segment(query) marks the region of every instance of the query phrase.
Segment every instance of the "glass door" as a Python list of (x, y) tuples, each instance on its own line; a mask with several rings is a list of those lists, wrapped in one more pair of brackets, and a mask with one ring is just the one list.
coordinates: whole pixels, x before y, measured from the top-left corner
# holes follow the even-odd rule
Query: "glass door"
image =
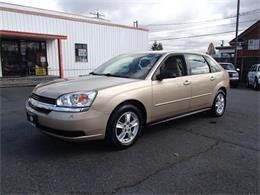
[(23, 76), (27, 75), (26, 74), (26, 65), (21, 64), (20, 61), (20, 52), (19, 41), (15, 40), (12, 40), (4, 39), (2, 40), (1, 41), (1, 47), (2, 73), (4, 77)]

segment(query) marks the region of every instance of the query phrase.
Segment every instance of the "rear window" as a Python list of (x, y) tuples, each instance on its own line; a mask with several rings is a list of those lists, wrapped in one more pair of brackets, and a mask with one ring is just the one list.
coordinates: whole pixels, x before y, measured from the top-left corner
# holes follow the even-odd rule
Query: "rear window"
[(212, 72), (220, 72), (221, 70), (221, 69), (216, 61), (211, 58), (207, 56), (205, 56), (205, 57), (207, 61), (210, 66)]
[(209, 66), (208, 65), (206, 61), (202, 56), (198, 55), (187, 55), (187, 60), (189, 64), (191, 71), (191, 75), (205, 74), (210, 72)]

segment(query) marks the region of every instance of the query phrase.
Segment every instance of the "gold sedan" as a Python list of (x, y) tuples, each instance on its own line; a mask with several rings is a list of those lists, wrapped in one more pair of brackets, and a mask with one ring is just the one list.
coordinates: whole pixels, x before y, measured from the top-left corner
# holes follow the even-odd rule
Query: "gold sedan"
[(218, 117), (223, 116), (226, 105), (226, 97), (229, 86), (229, 77), (225, 70), (211, 57), (205, 54), (189, 53), (159, 52), (145, 52), (119, 55), (100, 66), (88, 75), (75, 78), (60, 79), (50, 82), (37, 85), (26, 103), (27, 118), (30, 123), (46, 134), (67, 140), (81, 141), (85, 140), (102, 139), (106, 139), (108, 142), (121, 149), (126, 148), (134, 144), (142, 130), (147, 124), (151, 125), (163, 122), (204, 111), (210, 110), (212, 115)]

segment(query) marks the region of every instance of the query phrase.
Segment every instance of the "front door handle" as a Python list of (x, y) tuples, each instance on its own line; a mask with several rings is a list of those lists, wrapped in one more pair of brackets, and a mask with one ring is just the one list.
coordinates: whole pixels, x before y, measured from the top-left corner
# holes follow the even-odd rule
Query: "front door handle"
[(186, 85), (192, 84), (191, 83), (191, 81), (187, 80), (185, 80), (183, 84)]
[(214, 81), (216, 78), (213, 76), (211, 76), (210, 79), (212, 81)]

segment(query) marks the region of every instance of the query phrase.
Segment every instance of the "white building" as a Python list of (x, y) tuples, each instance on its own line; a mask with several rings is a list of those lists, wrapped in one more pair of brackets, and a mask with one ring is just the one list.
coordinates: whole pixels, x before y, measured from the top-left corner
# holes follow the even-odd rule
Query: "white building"
[(148, 31), (145, 29), (116, 24), (102, 20), (95, 19), (83, 16), (53, 11), (10, 4), (0, 2), (0, 30), (1, 44), (0, 77), (26, 76), (35, 75), (54, 75), (64, 77), (86, 74), (110, 58), (122, 53), (148, 50)]

